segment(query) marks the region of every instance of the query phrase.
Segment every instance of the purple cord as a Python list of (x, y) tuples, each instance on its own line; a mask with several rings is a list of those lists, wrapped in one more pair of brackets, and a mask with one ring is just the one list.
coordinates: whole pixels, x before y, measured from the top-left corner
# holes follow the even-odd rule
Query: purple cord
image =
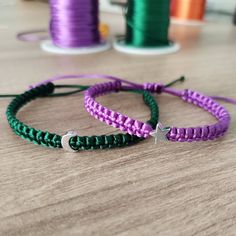
[(34, 30), (26, 31), (18, 33), (16, 37), (21, 41), (32, 42), (36, 42), (44, 40), (49, 39), (49, 36), (47, 31), (42, 29), (38, 29), (40, 30)]
[[(70, 74), (72, 75), (67, 75), (55, 76), (45, 80), (41, 81), (38, 83), (29, 86), (30, 89), (45, 84), (52, 82), (54, 82), (64, 80), (91, 79), (103, 79), (112, 81), (116, 81), (129, 85), (133, 86), (133, 89), (143, 89), (143, 85), (126, 80), (123, 79), (115, 76), (102, 74)], [(236, 105), (236, 101), (235, 99), (219, 96), (210, 96), (212, 99), (219, 100)], [(158, 83), (146, 83), (147, 88), (148, 86), (150, 87), (145, 89), (149, 90), (158, 90), (158, 88), (160, 84)], [(165, 88), (165, 92), (176, 96), (180, 96), (181, 92), (173, 89)]]
[(211, 96), (212, 99), (214, 99), (222, 101), (236, 105), (236, 100), (234, 99), (229, 98), (220, 96)]
[(69, 48), (84, 47), (93, 46), (101, 43), (101, 40), (99, 30), (99, 4), (98, 0), (50, 0), (51, 19), (50, 26), (50, 30), (52, 39), (54, 44), (59, 47), (64, 48)]
[(30, 85), (29, 87), (30, 89), (33, 88), (37, 87), (43, 84), (46, 84), (52, 82), (64, 80), (76, 79), (102, 79), (114, 81), (118, 81), (126, 84), (131, 85), (136, 89), (142, 89), (142, 85), (125, 80), (114, 76), (101, 74), (72, 74), (70, 75), (65, 75), (52, 77), (48, 79), (42, 81), (33, 85)]

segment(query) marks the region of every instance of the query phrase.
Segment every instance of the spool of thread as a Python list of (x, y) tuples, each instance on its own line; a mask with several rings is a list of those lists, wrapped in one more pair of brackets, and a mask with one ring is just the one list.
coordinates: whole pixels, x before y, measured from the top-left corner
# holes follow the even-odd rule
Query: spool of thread
[(104, 41), (104, 28), (102, 25), (102, 34), (100, 31), (101, 27), (99, 23), (99, 0), (50, 0), (50, 8), (51, 18), (49, 28), (51, 40), (42, 42), (41, 46), (44, 50), (55, 53), (68, 54), (84, 54), (100, 52), (109, 49), (110, 46), (106, 39)]
[(207, 0), (172, 0), (171, 5), (171, 15), (174, 21), (174, 22), (182, 24), (194, 25), (198, 25), (203, 23), (205, 13), (206, 1)]
[(233, 19), (233, 24), (236, 25), (236, 7), (234, 12)]
[[(17, 34), (16, 36), (18, 40), (28, 42), (39, 42), (43, 40), (48, 40), (50, 37), (47, 30), (43, 29), (38, 29), (40, 30), (34, 30), (24, 31)], [(101, 23), (99, 26), (99, 30), (101, 37), (104, 41), (106, 41), (109, 35), (109, 29), (108, 25), (104, 24)]]
[(169, 16), (170, 14), (170, 0), (128, 0), (126, 8), (125, 18), (126, 20), (126, 32), (125, 36), (117, 40), (114, 45), (115, 49), (122, 52), (127, 53), (135, 54), (152, 55), (171, 53), (178, 51), (180, 47), (169, 40), (169, 28), (170, 20)]

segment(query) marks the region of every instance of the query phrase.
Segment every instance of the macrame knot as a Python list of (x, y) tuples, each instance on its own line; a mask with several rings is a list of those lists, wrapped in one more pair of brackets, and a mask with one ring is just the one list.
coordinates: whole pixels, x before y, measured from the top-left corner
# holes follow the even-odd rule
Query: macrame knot
[(113, 89), (117, 92), (119, 92), (121, 90), (122, 86), (122, 82), (120, 81), (114, 81), (116, 82), (111, 82)]
[(162, 93), (163, 89), (165, 86), (163, 84), (157, 83), (144, 83), (143, 88), (145, 88), (143, 89), (152, 93), (158, 93), (158, 94)]
[(51, 83), (43, 84), (41, 85), (32, 89), (33, 90), (40, 96), (42, 97), (47, 96), (53, 93), (55, 88), (54, 84), (50, 82)]

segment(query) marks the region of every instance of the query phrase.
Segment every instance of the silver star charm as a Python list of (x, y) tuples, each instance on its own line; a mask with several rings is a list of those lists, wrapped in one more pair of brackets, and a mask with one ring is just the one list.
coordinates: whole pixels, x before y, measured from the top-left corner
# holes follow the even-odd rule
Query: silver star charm
[(151, 136), (155, 138), (155, 144), (157, 144), (158, 140), (163, 141), (167, 141), (167, 137), (166, 136), (169, 132), (170, 131), (170, 127), (163, 127), (161, 123), (158, 123), (154, 132), (153, 130), (150, 134)]

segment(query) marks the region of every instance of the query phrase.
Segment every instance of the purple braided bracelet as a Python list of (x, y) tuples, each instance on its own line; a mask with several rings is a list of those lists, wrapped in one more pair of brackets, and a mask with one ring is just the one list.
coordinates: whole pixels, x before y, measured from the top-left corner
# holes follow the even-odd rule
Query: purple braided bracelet
[[(157, 83), (146, 83), (142, 85), (130, 83), (130, 86), (123, 86), (121, 81), (116, 81), (102, 84), (97, 84), (89, 88), (85, 93), (85, 106), (88, 112), (97, 119), (109, 125), (136, 136), (146, 138), (152, 135), (155, 139), (155, 143), (159, 140), (166, 140), (183, 142), (202, 141), (212, 140), (224, 135), (228, 129), (230, 122), (230, 115), (226, 109), (211, 98), (194, 91), (190, 90), (179, 91), (174, 89), (168, 88), (161, 84)], [(182, 100), (202, 108), (212, 114), (219, 122), (215, 124), (188, 128), (166, 127), (164, 129), (160, 123), (159, 123), (154, 131), (149, 124), (136, 120), (117, 112), (111, 110), (103, 106), (95, 100), (95, 98), (104, 94), (127, 89), (127, 88), (132, 89), (143, 89), (153, 93), (167, 93), (182, 98)]]

